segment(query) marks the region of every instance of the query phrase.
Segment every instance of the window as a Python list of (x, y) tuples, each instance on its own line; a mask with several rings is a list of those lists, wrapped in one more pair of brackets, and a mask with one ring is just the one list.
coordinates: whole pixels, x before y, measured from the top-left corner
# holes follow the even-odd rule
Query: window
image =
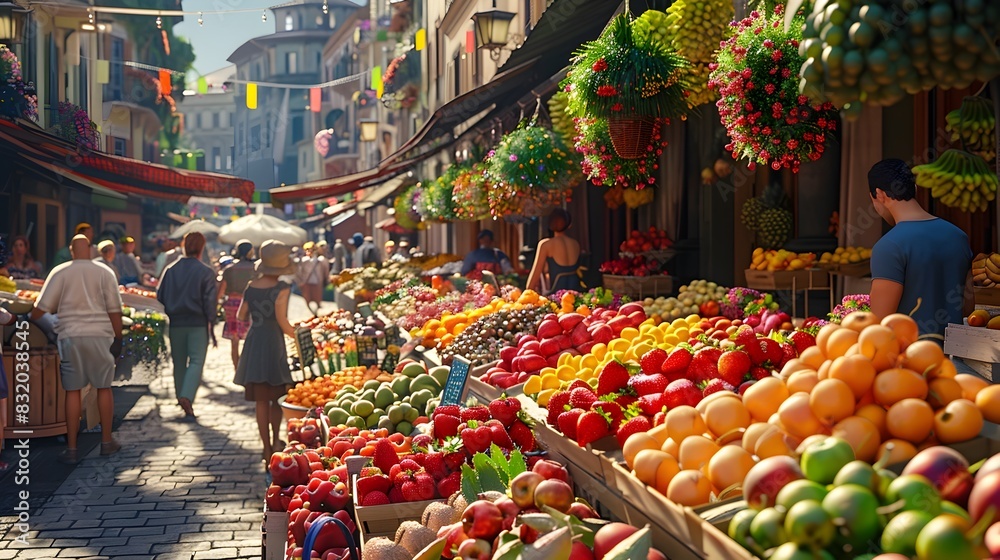
[(127, 156), (127, 147), (126, 140), (122, 138), (113, 137), (113, 155), (122, 156), (124, 157)]
[(452, 61), (454, 82), (453, 87), (453, 96), (456, 97), (460, 96), (462, 92), (461, 79), (461, 70), (462, 62), (460, 53), (456, 53)]
[(292, 120), (292, 142), (296, 143), (302, 140), (304, 136), (303, 121), (303, 116), (295, 116)]
[(124, 40), (116, 37), (111, 39), (111, 51), (109, 69), (109, 81), (108, 85), (109, 95), (109, 100), (121, 100), (123, 93), (123, 72), (124, 50)]
[(285, 56), (286, 74), (295, 74), (298, 72), (297, 63), (297, 52), (288, 52)]
[(217, 113), (213, 112), (212, 115), (212, 126), (215, 130), (216, 129), (220, 128), (220, 121), (221, 113)]
[(236, 132), (235, 143), (238, 148), (238, 154), (243, 155), (246, 140), (244, 134), (244, 125), (241, 123), (237, 125)]
[(227, 156), (226, 163), (226, 170), (231, 170), (234, 156), (234, 147), (230, 147), (229, 152)]
[(194, 129), (200, 129), (202, 128), (201, 121), (201, 114), (196, 112), (193, 116), (193, 120), (192, 125)]
[(293, 16), (289, 14), (285, 16), (285, 31), (290, 31), (294, 30), (294, 20)]
[(255, 153), (261, 150), (261, 129), (260, 125), (256, 125), (250, 128), (250, 152)]
[(213, 165), (215, 170), (221, 170), (222, 168), (221, 151), (221, 147), (213, 147), (212, 150)]

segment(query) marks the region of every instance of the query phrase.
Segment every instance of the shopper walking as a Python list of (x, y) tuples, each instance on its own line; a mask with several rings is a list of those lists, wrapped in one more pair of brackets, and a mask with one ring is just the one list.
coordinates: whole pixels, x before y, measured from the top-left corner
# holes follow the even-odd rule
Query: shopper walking
[(224, 268), (220, 275), (219, 293), (224, 299), (222, 306), (225, 318), (224, 327), (222, 337), (231, 341), (233, 366), (237, 368), (240, 352), (240, 341), (245, 339), (249, 328), (249, 321), (237, 319), (237, 312), (242, 302), (243, 293), (247, 286), (256, 276), (253, 259), (253, 246), (251, 242), (245, 239), (237, 242), (235, 249), (236, 260)]
[(291, 247), (278, 241), (267, 241), (260, 248), (260, 259), (256, 264), (256, 270), (260, 277), (250, 283), (245, 291), (237, 316), (240, 320), (251, 320), (244, 351), (240, 357), (234, 381), (245, 388), (245, 399), (256, 403), (256, 418), (263, 449), (262, 457), (266, 462), (273, 452), (281, 451), (284, 446), (280, 439), (282, 411), (277, 399), (285, 395), (292, 382), (283, 336), (294, 337), (295, 332), (287, 318), (290, 286), (278, 278), (296, 271), (291, 256)]
[(171, 264), (164, 270), (157, 293), (157, 299), (163, 304), (169, 320), (169, 334), (176, 396), (185, 416), (191, 418), (195, 417), (192, 405), (201, 382), (209, 339), (215, 348), (217, 344), (213, 328), (216, 315), (217, 289), (216, 273), (201, 261), (206, 239), (199, 231), (186, 234), (182, 242), (184, 257)]
[(299, 260), (296, 279), (308, 308), (314, 315), (318, 315), (322, 300), (323, 291), (328, 280), (330, 267), (327, 260), (316, 248), (312, 242), (308, 242), (303, 245), (304, 254)]
[(331, 273), (335, 275), (340, 273), (346, 268), (350, 267), (350, 255), (347, 248), (344, 244), (342, 239), (336, 239), (332, 249)]
[(372, 236), (363, 236), (359, 233), (355, 233), (352, 238), (352, 242), (357, 248), (353, 256), (353, 264), (354, 268), (360, 268), (369, 264), (379, 265), (382, 261)]
[(114, 407), (111, 385), (117, 360), (122, 351), (122, 302), (114, 275), (107, 267), (92, 261), (89, 237), (78, 235), (71, 240), (70, 249), (73, 260), (55, 267), (46, 279), (31, 315), (33, 319), (39, 319), (46, 313), (57, 314), (59, 319), (55, 327), (60, 358), (61, 381), (66, 393), (67, 447), (57, 459), (64, 464), (77, 464), (80, 459), (77, 446), (79, 423), (81, 415), (81, 390), (89, 384), (96, 390), (101, 424), (101, 455), (111, 455), (122, 447), (112, 436), (112, 426)]
[(142, 276), (141, 263), (139, 257), (134, 254), (136, 243), (133, 237), (129, 236), (124, 236), (120, 239), (121, 249), (116, 255), (113, 262), (119, 274), (119, 281), (121, 285), (140, 284), (142, 280)]
[(34, 279), (43, 278), (43, 268), (41, 263), (33, 258), (30, 252), (30, 245), (26, 236), (19, 235), (12, 238), (10, 255), (6, 263), (6, 268), (11, 278), (16, 280), (21, 279)]
[(109, 240), (103, 240), (98, 245), (99, 256), (94, 259), (95, 262), (103, 264), (109, 268), (115, 274), (116, 283), (120, 283), (121, 275), (115, 263), (116, 253), (116, 249), (113, 241)]
[[(92, 226), (88, 223), (82, 222), (77, 224), (73, 234), (78, 235), (83, 235), (87, 238), (89, 247), (89, 258), (93, 259), (98, 257), (98, 253), (97, 248), (93, 246), (94, 232)], [(70, 261), (74, 259), (71, 252), (71, 248), (68, 246), (60, 249), (56, 254), (53, 261), (53, 267)]]

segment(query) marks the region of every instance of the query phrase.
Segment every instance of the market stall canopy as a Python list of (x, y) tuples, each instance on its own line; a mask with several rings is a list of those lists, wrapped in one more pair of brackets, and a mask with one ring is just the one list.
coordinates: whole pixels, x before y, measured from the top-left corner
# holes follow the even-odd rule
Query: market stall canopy
[(403, 234), (410, 233), (413, 232), (399, 225), (394, 217), (390, 217), (376, 223), (375, 227), (391, 234)]
[(408, 182), (413, 183), (414, 181), (405, 175), (392, 178), (383, 184), (369, 189), (362, 200), (358, 202), (357, 206), (358, 210), (365, 211), (375, 206), (385, 199), (396, 193), (402, 186)]
[[(238, 198), (248, 202), (252, 200), (254, 189), (252, 181), (223, 174), (184, 170), (118, 156), (78, 149), (75, 145), (49, 133), (29, 121), (0, 119), (0, 160), (13, 161), (35, 166), (42, 162), (48, 167), (55, 167), (62, 177), (75, 181), (79, 178), (85, 179), (90, 183), (83, 186), (96, 185), (121, 194), (186, 202), (193, 196)], [(34, 161), (24, 161), (29, 157)]]
[(278, 240), (290, 245), (299, 245), (307, 241), (307, 232), (303, 229), (278, 218), (264, 214), (255, 214), (242, 217), (222, 227), (219, 233), (219, 240), (224, 243), (234, 244), (241, 239), (246, 239), (258, 247), (268, 240)]
[(192, 220), (185, 223), (172, 232), (169, 236), (172, 239), (180, 239), (189, 233), (195, 232), (199, 232), (205, 235), (214, 234), (219, 234), (221, 227), (201, 219), (197, 220)]

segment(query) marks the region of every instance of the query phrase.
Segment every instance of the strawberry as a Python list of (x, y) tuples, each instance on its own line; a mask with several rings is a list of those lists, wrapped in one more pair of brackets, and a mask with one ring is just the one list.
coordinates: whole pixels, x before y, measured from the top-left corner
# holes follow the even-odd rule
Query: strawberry
[(461, 407), (458, 405), (444, 405), (442, 406), (438, 406), (434, 411), (432, 415), (432, 419), (436, 418), (439, 415), (447, 415), (456, 417), (460, 417), (461, 413)]
[(444, 453), (440, 451), (434, 451), (426, 454), (424, 465), (425, 470), (433, 476), (436, 480), (440, 480), (449, 474), (450, 470), (445, 462)]
[(376, 442), (373, 458), (373, 465), (385, 473), (389, 473), (393, 465), (399, 464), (399, 458), (391, 442), (387, 439), (383, 439)]
[(433, 438), (429, 435), (421, 433), (413, 437), (411, 443), (413, 448), (422, 450), (426, 451), (433, 443)]
[(461, 420), (456, 416), (441, 414), (433, 418), (433, 434), (439, 441), (451, 437), (458, 435), (458, 430)]
[(462, 447), (461, 438), (456, 438), (447, 442), (443, 451), (445, 465), (452, 471), (457, 471), (461, 470), (461, 466), (465, 464), (468, 456)]
[(365, 494), (360, 505), (364, 507), (372, 506), (385, 505), (390, 503), (390, 500), (386, 493), (377, 491)]
[(624, 409), (628, 409), (631, 405), (637, 402), (637, 396), (629, 394), (623, 394), (615, 398), (614, 402), (620, 406)]
[(692, 361), (688, 369), (688, 373), (687, 378), (697, 384), (708, 381), (719, 376), (718, 365), (719, 359), (723, 353), (720, 349), (712, 347), (706, 347), (694, 354)]
[(750, 375), (753, 380), (759, 380), (767, 378), (772, 376), (771, 370), (763, 367), (757, 367), (751, 368)]
[(620, 361), (614, 360), (605, 365), (605, 366), (598, 375), (597, 395), (602, 396), (620, 392), (626, 385), (629, 379), (629, 373), (626, 367)]
[(523, 420), (519, 419), (512, 424), (509, 430), (509, 436), (512, 441), (521, 451), (526, 453), (535, 450), (537, 444), (533, 433), (529, 425), (524, 422)]
[(788, 337), (790, 341), (795, 347), (797, 354), (801, 355), (804, 350), (816, 344), (815, 337), (807, 332), (803, 331), (794, 331)]
[(490, 402), (488, 406), (489, 411), (493, 418), (500, 421), (504, 427), (509, 427), (517, 419), (517, 414), (521, 409), (522, 405), (518, 399), (508, 397), (502, 394), (501, 397)]
[(783, 368), (785, 364), (789, 361), (798, 357), (798, 354), (796, 348), (793, 344), (789, 342), (785, 342), (780, 344), (783, 354), (780, 362), (776, 366), (778, 369)]
[(418, 465), (423, 468), (426, 457), (426, 453), (415, 452), (410, 455), (407, 458), (418, 464)]
[(491, 418), (489, 409), (484, 405), (476, 405), (462, 410), (460, 417), (463, 422), (467, 422), (471, 420), (475, 420), (481, 422), (485, 422)]
[(452, 495), (461, 490), (461, 472), (454, 472), (438, 482), (437, 487), (438, 494), (443, 498), (450, 498)]
[(576, 429), (578, 420), (585, 411), (576, 407), (559, 415), (557, 423), (560, 430), (566, 437), (572, 440), (576, 440)]
[(640, 410), (645, 414), (651, 416), (662, 411), (667, 404), (664, 392), (640, 396), (637, 403)]
[(752, 366), (751, 360), (748, 354), (741, 350), (733, 350), (723, 353), (718, 362), (718, 378), (726, 382), (734, 387), (738, 386), (749, 372)]
[(757, 336), (752, 327), (743, 324), (730, 338), (740, 347), (747, 352), (753, 364), (758, 365), (762, 364), (767, 358), (766, 354), (760, 346)]
[(605, 413), (609, 418), (611, 426), (616, 426), (620, 424), (625, 417), (625, 411), (621, 406), (614, 402), (609, 401), (599, 400), (592, 405), (591, 410), (593, 410)]
[(718, 378), (711, 380), (707, 383), (702, 391), (702, 395), (706, 397), (713, 393), (724, 391), (728, 391), (735, 392), (735, 389), (733, 385), (721, 378)]
[(435, 481), (431, 475), (423, 471), (422, 471), (415, 474), (415, 483), (421, 500), (431, 500), (435, 498), (436, 492), (436, 485)]
[(687, 379), (682, 379), (670, 383), (664, 393), (665, 403), (669, 409), (684, 405), (693, 406), (697, 405), (703, 397), (701, 392), (693, 382)]
[(422, 466), (416, 461), (411, 456), (403, 459), (399, 464), (402, 471), (415, 472), (421, 470)]
[(572, 408), (579, 408), (587, 411), (597, 399), (597, 395), (589, 388), (577, 387), (570, 392), (570, 398), (569, 403)]
[(593, 411), (588, 411), (579, 416), (577, 423), (575, 439), (578, 445), (583, 447), (606, 436), (610, 433), (609, 419), (599, 412)]
[(668, 356), (665, 350), (658, 348), (653, 348), (642, 355), (640, 361), (641, 371), (648, 374), (661, 373), (663, 365)]
[(558, 391), (551, 396), (546, 408), (548, 412), (547, 421), (548, 425), (556, 426), (559, 415), (566, 411), (570, 398), (570, 393), (567, 391)]
[(759, 338), (759, 344), (766, 357), (765, 362), (770, 362), (771, 366), (776, 366), (780, 363), (783, 356), (784, 355), (780, 345), (777, 341), (769, 338)]
[(388, 475), (390, 479), (393, 483), (401, 472), (402, 472), (402, 468), (398, 464), (394, 464), (390, 470)]
[(360, 470), (359, 477), (360, 478), (375, 476), (381, 475), (383, 474), (381, 470), (375, 467), (365, 467)]
[(391, 486), (391, 481), (389, 477), (385, 475), (375, 475), (377, 476), (359, 477), (356, 482), (358, 494), (363, 497), (372, 492), (387, 493)]
[(406, 501), (402, 493), (401, 489), (401, 485), (397, 485), (392, 487), (389, 492), (388, 497), (390, 503), (401, 503)]
[(653, 374), (637, 374), (629, 379), (629, 385), (635, 392), (639, 396), (662, 393), (668, 383), (666, 376), (658, 373)]
[(661, 365), (660, 372), (668, 377), (669, 382), (681, 378), (685, 375), (693, 357), (690, 347), (687, 345), (680, 345), (669, 354)]
[(507, 450), (513, 449), (514, 445), (511, 438), (508, 433), (507, 428), (500, 426), (491, 426), (490, 430), (492, 441), (502, 449)]
[(402, 494), (403, 500), (406, 502), (414, 502), (422, 500), (423, 493), (418, 486), (414, 476), (411, 476), (399, 486)]
[(648, 417), (640, 415), (621, 423), (615, 433), (616, 438), (620, 446), (624, 446), (626, 440), (632, 435), (636, 433), (644, 433), (653, 427)]
[(566, 390), (569, 392), (577, 388), (585, 388), (589, 390), (593, 391), (593, 388), (586, 382), (581, 379), (574, 379), (570, 384)]
[(488, 450), (492, 441), (492, 433), (490, 428), (486, 426), (481, 426), (477, 424), (471, 425), (462, 430), (460, 434), (464, 447), (470, 455)]

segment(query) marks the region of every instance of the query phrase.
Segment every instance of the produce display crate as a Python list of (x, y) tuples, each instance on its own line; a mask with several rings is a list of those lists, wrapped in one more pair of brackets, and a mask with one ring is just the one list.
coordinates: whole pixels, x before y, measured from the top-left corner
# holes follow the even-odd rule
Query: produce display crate
[(989, 306), (1000, 306), (1000, 288), (996, 288), (974, 287), (974, 294), (976, 305)]
[(752, 560), (758, 558), (730, 538), (727, 533), (729, 522), (736, 513), (746, 508), (746, 503), (742, 500), (732, 500), (719, 503), (704, 509), (685, 508), (685, 514), (689, 521), (691, 532), (691, 543), (707, 558), (723, 558), (735, 560)]
[(979, 373), (992, 382), (1000, 382), (1000, 330), (956, 324), (949, 324), (946, 328), (944, 350), (945, 354), (956, 357), (961, 358)]
[[(600, 452), (592, 448), (588, 449), (581, 448), (574, 442), (565, 437), (546, 423), (542, 413), (543, 418), (535, 424), (536, 439), (542, 447), (560, 454), (566, 458), (566, 465), (575, 479), (578, 473), (584, 473), (588, 476), (603, 476), (606, 460)], [(613, 480), (609, 481), (605, 480), (605, 484), (610, 488), (615, 488)]]
[(420, 521), (424, 511), (429, 504), (435, 502), (441, 502), (445, 500), (431, 500), (415, 502), (397, 503), (375, 506), (360, 506), (357, 502), (358, 497), (357, 488), (357, 477), (363, 467), (370, 463), (370, 457), (350, 457), (347, 462), (351, 480), (351, 489), (354, 502), (355, 520), (360, 533), (361, 545), (374, 537), (386, 537), (393, 540), (400, 525), (406, 521)]
[(262, 534), (263, 560), (284, 560), (287, 547), (287, 536), (289, 512), (273, 512), (267, 511), (265, 506), (263, 522), (261, 528)]
[[(629, 520), (632, 524), (637, 524), (635, 517), (640, 516), (656, 527), (684, 543), (691, 543), (690, 529), (682, 506), (668, 500), (660, 493), (642, 482), (630, 472), (623, 463), (614, 463), (615, 483), (623, 500)], [(671, 558), (675, 557), (664, 550)], [(685, 545), (690, 549), (691, 544)], [(637, 526), (643, 526), (639, 522)]]
[(786, 270), (773, 271), (745, 269), (746, 287), (757, 290), (800, 290), (825, 289), (830, 287), (830, 280), (828, 271), (819, 269), (790, 271)]
[(464, 402), (470, 399), (486, 404), (504, 394), (508, 396), (515, 396), (523, 394), (523, 383), (514, 386), (505, 390), (491, 385), (480, 378), (492, 367), (498, 364), (499, 360), (470, 369), (462, 399)]
[[(65, 405), (66, 393), (61, 384), (60, 361), (57, 349), (53, 346), (41, 348), (33, 348), (28, 351), (28, 373), (29, 377), (27, 385), (30, 405), (26, 423), (17, 422), (15, 416), (15, 358), (17, 354), (8, 347), (3, 353), (3, 366), (6, 373), (6, 380), (10, 395), (3, 435), (4, 439), (21, 438), (19, 439), (57, 436), (67, 434), (67, 422)], [(89, 428), (93, 426), (96, 413), (96, 391), (87, 390), (81, 394), (82, 412)], [(76, 428), (78, 421), (74, 420), (71, 424)], [(23, 433), (14, 434), (15, 430)]]
[(843, 276), (860, 277), (869, 276), (871, 273), (871, 259), (865, 259), (855, 263), (839, 264), (836, 273)]
[(670, 294), (673, 290), (673, 277), (664, 275), (647, 276), (643, 277), (603, 274), (603, 287), (617, 294), (626, 295), (633, 298), (655, 297)]
[(572, 477), (577, 496), (587, 501), (603, 519), (627, 521), (628, 517), (625, 507), (625, 503), (620, 493), (609, 487), (607, 480), (595, 477), (590, 473), (574, 468), (570, 461), (568, 469)]

